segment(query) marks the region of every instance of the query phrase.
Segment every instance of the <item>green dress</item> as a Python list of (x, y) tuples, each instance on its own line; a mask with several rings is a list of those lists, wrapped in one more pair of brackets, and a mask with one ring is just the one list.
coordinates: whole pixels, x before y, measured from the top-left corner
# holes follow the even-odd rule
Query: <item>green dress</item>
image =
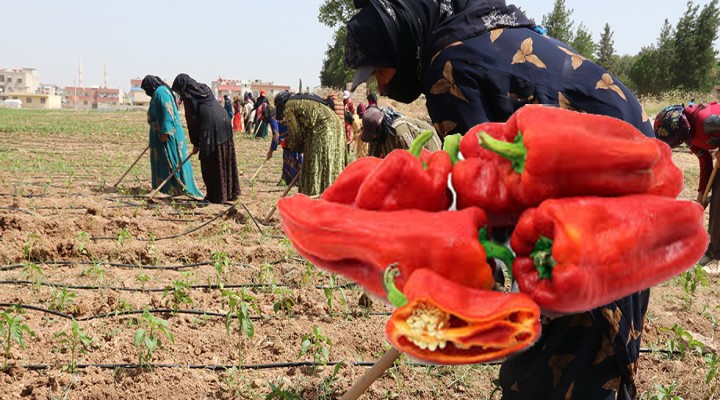
[(335, 181), (337, 177), (347, 164), (347, 159), (345, 139), (345, 131), (342, 123), (333, 110), (327, 106), (317, 101), (306, 99), (291, 99), (286, 102), (284, 110), (284, 117), (288, 129), (287, 148), (292, 151), (304, 153), (304, 157), (298, 186), (300, 193), (311, 196), (320, 194)]
[[(157, 188), (186, 157), (188, 148), (174, 97), (167, 86), (160, 86), (156, 90), (151, 99), (147, 115), (150, 128), (149, 133), (150, 155), (152, 179), (152, 188)], [(166, 194), (173, 195), (185, 194), (196, 199), (202, 199), (203, 195), (197, 187), (193, 173), (192, 165), (188, 160), (170, 181), (163, 186), (160, 191)], [(163, 143), (160, 138), (160, 134), (168, 134), (167, 142)]]

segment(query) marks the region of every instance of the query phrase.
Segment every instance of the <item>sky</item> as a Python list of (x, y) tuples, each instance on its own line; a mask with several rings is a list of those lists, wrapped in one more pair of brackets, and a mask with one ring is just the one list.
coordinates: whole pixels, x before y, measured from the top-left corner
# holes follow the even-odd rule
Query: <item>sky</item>
[[(176, 75), (184, 72), (206, 84), (218, 78), (247, 80), (258, 79), (296, 88), (301, 78), (304, 86), (319, 86), (319, 74), (328, 44), (332, 42), (334, 30), (318, 22), (318, 8), (325, 0), (237, 0), (231, 1), (209, 0), (126, 0), (118, 1), (96, 0), (0, 0), (0, 8), (3, 21), (0, 25), (0, 68), (37, 68), (42, 83), (69, 87), (78, 81), (78, 66), (82, 63), (84, 86), (103, 85), (105, 64), (108, 69), (108, 86), (128, 90), (131, 79), (149, 74), (161, 76), (171, 82)], [(620, 54), (636, 54), (642, 47), (655, 43), (666, 17), (674, 26), (686, 8), (685, 2), (677, 0), (607, 0), (601, 1), (565, 0), (566, 7), (573, 10), (571, 17), (577, 25), (584, 22), (597, 42), (605, 24), (609, 23), (614, 33), (615, 49)], [(553, 0), (528, 0), (514, 3), (539, 22), (552, 10)], [(703, 6), (711, 0), (694, 0), (695, 4)], [(716, 41), (716, 48), (720, 49), (720, 41)]]

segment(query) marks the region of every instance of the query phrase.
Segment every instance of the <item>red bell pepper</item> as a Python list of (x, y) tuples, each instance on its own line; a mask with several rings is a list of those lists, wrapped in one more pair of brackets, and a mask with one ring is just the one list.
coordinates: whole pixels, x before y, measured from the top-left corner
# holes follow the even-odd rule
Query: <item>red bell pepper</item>
[(521, 217), (511, 238), (511, 246), (517, 256), (513, 264), (513, 274), (522, 292), (526, 293), (544, 309), (565, 313), (587, 311), (660, 283), (680, 273), (696, 263), (706, 249), (708, 237), (703, 226), (703, 208), (697, 203), (649, 195), (633, 195), (615, 198), (588, 197), (547, 200), (537, 208), (527, 210)]
[[(491, 226), (511, 226), (525, 208), (537, 206), (546, 199), (585, 195), (612, 196), (647, 193), (675, 198), (683, 186), (682, 173), (672, 162), (671, 154), (661, 146), (661, 142), (644, 136), (632, 126), (615, 118), (581, 113), (555, 108), (527, 105), (515, 113), (501, 131), (501, 124), (490, 123), (478, 125), (463, 137), (460, 147), (465, 159), (454, 165), (452, 176), (459, 209), (476, 206), (485, 209)], [(479, 132), (482, 144), (503, 156), (484, 150), (470, 132)]]
[(332, 184), (321, 194), (321, 198), (328, 201), (345, 204), (353, 204), (356, 198), (360, 187), (367, 178), (370, 173), (375, 170), (382, 160), (376, 157), (363, 157), (348, 165), (340, 174)]
[(490, 289), (494, 284), (491, 269), (486, 260), (487, 254), (478, 239), (479, 230), (486, 225), (485, 213), (476, 207), (461, 211), (428, 212), (417, 210), (385, 211), (373, 211), (321, 200), (313, 200), (302, 194), (279, 200), (278, 206), (284, 231), (298, 252), (309, 261), (323, 269), (343, 275), (360, 284), (376, 296), (385, 297), (383, 286), (383, 273), (388, 265), (396, 263), (401, 274), (397, 283), (401, 290), (408, 276), (415, 268), (429, 268), (446, 277), (472, 287)]
[(386, 324), (386, 337), (398, 350), (418, 359), (441, 364), (467, 364), (485, 362), (499, 359), (528, 347), (536, 341), (541, 331), (539, 307), (527, 295), (520, 293), (506, 293), (476, 289), (448, 279), (428, 269), (416, 269), (403, 287), (408, 303), (395, 311)]
[(414, 209), (429, 211), (443, 211), (448, 209), (452, 202), (452, 194), (448, 187), (448, 177), (452, 168), (450, 156), (444, 151), (430, 152), (423, 149), (424, 144), (431, 139), (434, 133), (426, 130), (415, 140), (409, 150), (394, 150), (382, 160), (375, 158), (370, 161), (365, 161), (368, 157), (359, 160), (349, 165), (346, 169), (321, 197), (326, 200), (349, 204), (362, 209), (391, 211), (395, 210)]

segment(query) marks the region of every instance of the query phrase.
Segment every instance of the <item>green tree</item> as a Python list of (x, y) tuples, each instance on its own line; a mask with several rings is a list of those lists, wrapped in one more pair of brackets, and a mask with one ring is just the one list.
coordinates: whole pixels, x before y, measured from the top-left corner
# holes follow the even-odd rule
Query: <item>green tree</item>
[(691, 0), (687, 4), (687, 10), (678, 22), (673, 43), (675, 76), (674, 82), (675, 86), (688, 90), (709, 91), (713, 85), (713, 69), (716, 62), (717, 52), (714, 48), (714, 42), (718, 37), (718, 27), (720, 23), (720, 9), (718, 9), (718, 0), (713, 0), (700, 10)]
[(354, 71), (346, 67), (344, 63), (344, 47), (346, 32), (345, 27), (341, 27), (335, 34), (335, 41), (333, 45), (328, 45), (320, 74), (320, 81), (322, 86), (336, 88), (342, 90), (346, 88), (346, 83), (351, 81), (353, 77)]
[(638, 94), (644, 95), (652, 93), (659, 93), (657, 89), (658, 85), (659, 70), (658, 63), (658, 50), (652, 45), (647, 47), (643, 47), (638, 55), (636, 60), (628, 72), (628, 75), (633, 84), (632, 85)]
[(596, 49), (597, 45), (593, 42), (592, 36), (585, 25), (581, 23), (578, 28), (570, 45), (580, 54), (584, 56), (589, 59), (594, 60), (595, 56), (594, 56)]
[(610, 26), (607, 22), (601, 35), (596, 54), (596, 63), (617, 76), (616, 66), (618, 57), (615, 53), (613, 34), (615, 34), (611, 30)]
[(557, 39), (562, 42), (571, 45), (573, 38), (573, 27), (574, 23), (571, 19), (572, 9), (568, 10), (565, 5), (565, 0), (555, 0), (551, 13), (543, 16), (542, 20), (542, 24), (548, 31), (548, 35)]
[(634, 82), (630, 77), (630, 71), (632, 67), (638, 59), (638, 55), (629, 55), (625, 55), (617, 56), (615, 60), (615, 64), (612, 72), (618, 79), (618, 80), (624, 84), (633, 91), (637, 91), (637, 86)]
[(343, 89), (345, 88), (346, 82), (351, 81), (353, 76), (353, 70), (345, 67), (344, 62), (344, 46), (346, 34), (346, 25), (355, 12), (353, 0), (325, 0), (319, 9), (318, 20), (323, 24), (331, 28), (337, 28), (334, 37), (334, 44), (328, 45), (320, 74), (321, 85)]
[(676, 55), (673, 49), (673, 38), (676, 32), (667, 19), (664, 22), (660, 35), (654, 48), (655, 52), (653, 62), (656, 63), (655, 67), (655, 75), (652, 77), (655, 82), (653, 93), (660, 93), (674, 88), (675, 74), (674, 70), (676, 62)]

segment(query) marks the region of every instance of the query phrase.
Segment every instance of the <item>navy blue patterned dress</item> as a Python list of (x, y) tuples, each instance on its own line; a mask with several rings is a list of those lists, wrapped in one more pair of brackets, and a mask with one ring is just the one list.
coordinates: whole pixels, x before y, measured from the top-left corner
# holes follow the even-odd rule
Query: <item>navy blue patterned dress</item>
[[(548, 104), (578, 111), (615, 117), (634, 125), (646, 136), (654, 137), (651, 122), (634, 95), (612, 75), (565, 44), (539, 33), (539, 29), (515, 7), (498, 0), (355, 0), (360, 12), (348, 23), (345, 56), (346, 65), (360, 70), (369, 67), (395, 68), (396, 72), (383, 94), (399, 101), (411, 102), (422, 93), (426, 96), (429, 114), (440, 136), (456, 133), (464, 133), (477, 124), (490, 121), (503, 123), (518, 109), (527, 104)], [(635, 379), (644, 318), (648, 307), (649, 291), (643, 291), (586, 313), (544, 320), (541, 338), (533, 347), (506, 360), (499, 373), (504, 400), (580, 399), (585, 400), (636, 399)]]

